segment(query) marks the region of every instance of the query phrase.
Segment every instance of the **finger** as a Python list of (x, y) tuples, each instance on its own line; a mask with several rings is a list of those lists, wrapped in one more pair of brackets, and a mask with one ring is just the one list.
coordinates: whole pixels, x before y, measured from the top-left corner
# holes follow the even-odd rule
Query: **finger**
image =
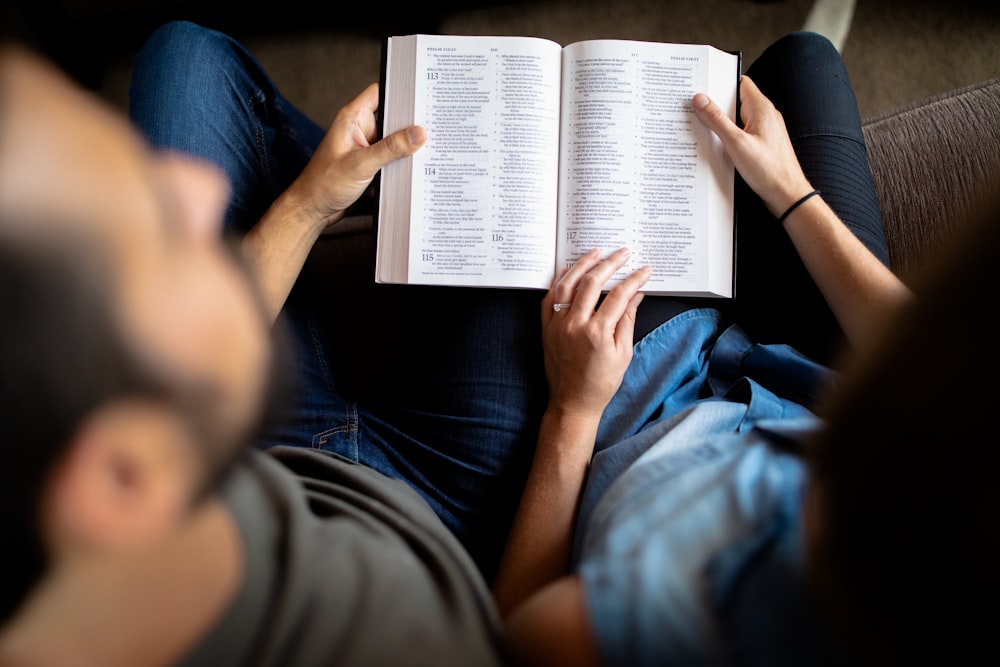
[(644, 266), (630, 274), (627, 278), (610, 290), (602, 303), (595, 316), (605, 323), (608, 327), (616, 327), (623, 316), (627, 311), (633, 299), (642, 287), (648, 281), (652, 274), (652, 269), (648, 266)]
[(411, 126), (390, 134), (369, 147), (366, 151), (363, 160), (363, 166), (367, 172), (373, 174), (390, 162), (412, 155), (426, 142), (426, 134), (423, 128), (419, 126)]
[(550, 285), (543, 299), (543, 306), (547, 300), (550, 304), (555, 301), (554, 294), (556, 287), (560, 282), (568, 271), (570, 269), (564, 267), (556, 272), (550, 283)]
[(552, 304), (556, 302), (554, 294), (556, 285), (559, 283), (568, 270), (567, 268), (563, 268), (554, 276), (549, 288), (541, 301), (542, 315), (542, 321), (544, 325), (549, 322), (554, 314), (552, 308)]
[(557, 272), (557, 273), (553, 278), (550, 284), (550, 288), (549, 293), (551, 293), (552, 289), (562, 280), (563, 276), (567, 273), (569, 269), (564, 267)]
[(623, 315), (618, 319), (615, 330), (615, 339), (621, 345), (626, 345), (630, 347), (633, 343), (634, 337), (634, 332), (638, 307), (645, 295), (640, 292), (633, 295), (630, 299)]
[(740, 95), (741, 118), (745, 129), (753, 134), (755, 123), (776, 111), (770, 100), (762, 93), (753, 80), (746, 76), (742, 76)]
[(371, 83), (347, 106), (348, 117), (356, 119), (369, 144), (373, 143), (377, 137), (377, 127), (376, 116), (379, 99), (379, 87), (377, 83)]
[(748, 104), (754, 106), (760, 103), (769, 101), (767, 97), (762, 93), (757, 85), (749, 76), (744, 75), (741, 77), (740, 88), (741, 104)]
[(580, 317), (589, 317), (596, 307), (605, 286), (617, 271), (628, 262), (631, 252), (626, 248), (620, 248), (601, 261), (579, 278), (575, 287), (576, 295), (574, 299), (574, 311)]
[(726, 147), (743, 132), (721, 109), (716, 103), (703, 93), (697, 93), (692, 99), (692, 105), (697, 115), (705, 125), (717, 135)]
[(353, 128), (360, 129), (366, 139), (365, 146), (375, 140), (375, 132), (377, 128), (375, 117), (378, 107), (378, 83), (371, 83), (364, 90), (335, 114), (330, 129), (337, 136), (350, 135)]
[(562, 276), (558, 279), (549, 291), (553, 298), (551, 303), (568, 303), (575, 300), (577, 285), (581, 277), (597, 264), (600, 258), (600, 253), (598, 249), (592, 249), (577, 260), (573, 266), (563, 272)]
[(360, 113), (365, 112), (373, 114), (377, 111), (379, 99), (379, 87), (378, 83), (371, 83), (353, 100), (346, 106), (354, 113)]

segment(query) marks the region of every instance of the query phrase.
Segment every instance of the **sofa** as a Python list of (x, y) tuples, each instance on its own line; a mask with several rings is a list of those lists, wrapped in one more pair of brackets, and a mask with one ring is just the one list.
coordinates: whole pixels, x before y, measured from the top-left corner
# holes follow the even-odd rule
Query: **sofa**
[(904, 281), (908, 281), (934, 258), (936, 253), (976, 211), (985, 196), (1000, 187), (1000, 76), (932, 97), (864, 120), (863, 129), (886, 232), (891, 267)]

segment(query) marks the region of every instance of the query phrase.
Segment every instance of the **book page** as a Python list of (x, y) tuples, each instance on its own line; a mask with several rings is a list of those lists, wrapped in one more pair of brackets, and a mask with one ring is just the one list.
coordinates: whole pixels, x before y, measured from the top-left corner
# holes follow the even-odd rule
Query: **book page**
[(560, 92), (560, 44), (538, 38), (417, 35), (416, 39), (413, 114), (412, 122), (425, 127), (428, 142), (413, 156), (407, 276), (408, 283), (548, 288), (554, 271), (558, 177), (558, 147)]
[(624, 245), (632, 250), (631, 262), (614, 277), (608, 288), (645, 263), (651, 265), (654, 273), (644, 291), (707, 296), (731, 296), (733, 269), (733, 168), (717, 137), (699, 121), (690, 104), (695, 92), (706, 92), (735, 119), (738, 57), (709, 46), (610, 40), (594, 40), (571, 44), (564, 49), (562, 170), (560, 183), (558, 268), (570, 265), (595, 246), (608, 253)]

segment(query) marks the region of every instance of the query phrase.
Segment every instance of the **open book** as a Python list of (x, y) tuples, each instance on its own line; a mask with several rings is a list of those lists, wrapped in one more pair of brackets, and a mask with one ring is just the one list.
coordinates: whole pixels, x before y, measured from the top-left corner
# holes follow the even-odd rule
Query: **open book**
[(608, 289), (641, 265), (651, 264), (654, 274), (643, 290), (648, 293), (711, 297), (732, 297), (735, 267), (734, 168), (716, 136), (694, 115), (690, 98), (703, 91), (735, 120), (741, 55), (705, 45), (656, 43), (620, 40), (588, 40), (565, 45), (537, 37), (411, 35), (388, 38), (384, 46), (379, 123), (380, 137), (415, 123), (426, 129), (428, 141), (414, 156), (390, 163), (379, 173), (377, 207), (376, 282), (548, 289), (555, 274), (594, 247), (609, 253), (625, 245), (633, 251), (630, 262), (604, 289)]

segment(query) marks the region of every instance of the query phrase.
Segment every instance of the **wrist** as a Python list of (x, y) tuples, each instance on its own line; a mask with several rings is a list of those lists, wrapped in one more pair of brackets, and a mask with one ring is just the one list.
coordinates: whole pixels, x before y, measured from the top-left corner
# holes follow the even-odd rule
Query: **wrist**
[(785, 222), (793, 213), (806, 204), (809, 200), (822, 194), (820, 190), (817, 189), (813, 189), (808, 192), (797, 199), (784, 210), (784, 212), (777, 216), (777, 223), (782, 226), (784, 226)]
[(604, 411), (580, 405), (565, 405), (550, 401), (543, 416), (543, 421), (550, 425), (558, 425), (560, 429), (579, 431), (595, 431)]
[(770, 191), (761, 191), (760, 194), (767, 208), (776, 219), (780, 217), (793, 205), (805, 195), (815, 189), (811, 182), (803, 175), (783, 177), (773, 184)]
[(315, 203), (315, 198), (311, 197), (308, 192), (303, 192), (296, 182), (294, 183), (277, 198), (272, 206), (272, 211), (291, 224), (298, 226), (318, 236), (330, 226), (344, 217), (344, 211), (332, 214), (329, 210), (318, 208)]
[(538, 444), (535, 454), (535, 462), (545, 462), (546, 469), (551, 470), (574, 471), (587, 466), (593, 453), (600, 417), (557, 409), (550, 406), (543, 415), (540, 427)]

